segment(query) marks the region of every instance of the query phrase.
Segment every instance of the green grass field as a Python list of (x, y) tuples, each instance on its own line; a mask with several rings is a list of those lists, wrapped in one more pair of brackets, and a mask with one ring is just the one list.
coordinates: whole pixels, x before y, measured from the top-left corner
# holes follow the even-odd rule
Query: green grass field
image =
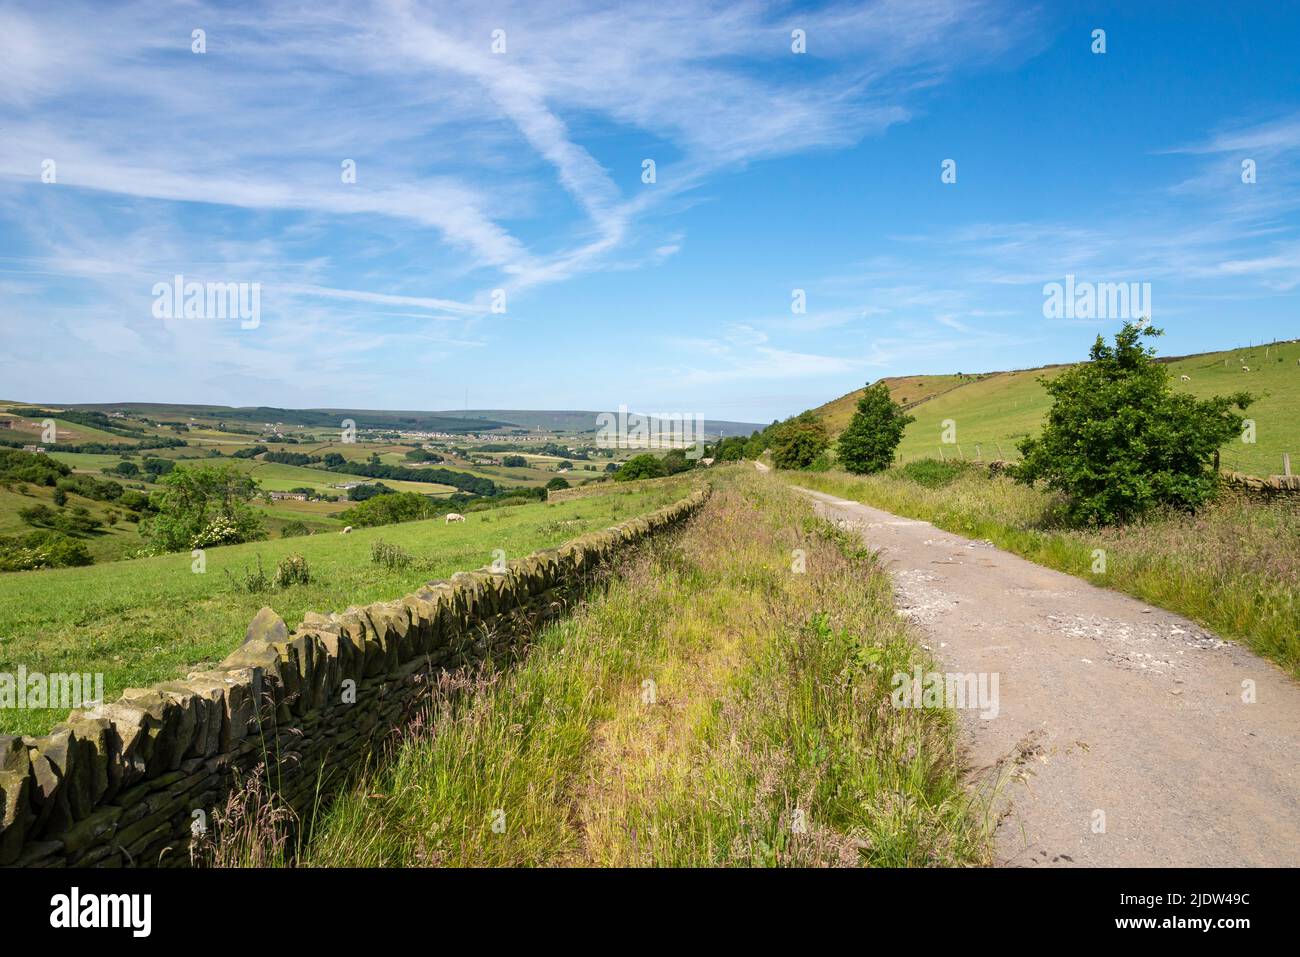
[[(896, 399), (929, 393), (933, 396), (908, 410), (917, 420), (909, 425), (898, 451), (902, 462), (927, 457), (999, 458), (1018, 459), (1017, 441), (1038, 431), (1051, 403), (1037, 379), (1059, 374), (1065, 366), (1000, 373), (954, 382), (954, 376), (921, 376), (887, 380)], [(1300, 472), (1300, 422), (1294, 414), (1300, 403), (1300, 341), (1270, 346), (1226, 351), (1174, 360), (1165, 365), (1171, 375), (1173, 388), (1202, 398), (1244, 390), (1258, 396), (1246, 415), (1256, 421), (1255, 443), (1233, 442), (1221, 451), (1221, 467), (1259, 475), (1281, 474), (1283, 452), (1291, 453), (1294, 472)], [(859, 392), (853, 392), (819, 408), (835, 435), (848, 423)], [(956, 424), (956, 444), (944, 444), (941, 440), (946, 419)]]
[[(0, 672), (13, 673), (21, 663), (30, 672), (104, 672), (106, 695), (112, 700), (125, 686), (137, 687), (185, 674), (195, 664), (218, 661), (242, 640), (247, 623), (261, 606), (270, 605), (293, 627), (307, 610), (340, 611), (348, 606), (399, 597), (425, 581), (491, 563), (493, 549), (503, 549), (511, 559), (672, 502), (685, 495), (686, 483), (644, 489), (613, 487), (609, 495), (572, 502), (526, 504), (468, 514), (465, 523), (448, 525), (438, 520), (356, 530), (350, 535), (331, 533), (208, 549), (204, 573), (194, 573), (189, 552), (85, 567), (0, 575)], [(290, 553), (300, 553), (309, 561), (313, 582), (284, 590), (250, 594), (236, 582), (255, 567), (259, 557), (268, 576), (274, 573), (277, 562)], [(66, 715), (48, 709), (0, 714), (0, 732), (41, 733)], [(380, 540), (407, 549), (415, 561), (405, 571), (392, 571), (371, 562), (371, 545)]]

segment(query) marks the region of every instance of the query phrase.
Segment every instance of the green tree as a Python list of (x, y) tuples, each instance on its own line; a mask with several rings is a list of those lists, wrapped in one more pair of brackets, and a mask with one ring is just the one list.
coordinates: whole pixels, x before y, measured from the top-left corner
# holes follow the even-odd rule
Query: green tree
[(725, 438), (719, 443), (714, 452), (715, 459), (720, 462), (741, 461), (745, 456), (745, 451), (747, 440), (741, 436), (730, 436)]
[(667, 474), (662, 463), (659, 458), (648, 453), (643, 453), (630, 458), (619, 468), (614, 477), (616, 481), (628, 481), (649, 478), (662, 477)]
[(781, 469), (806, 469), (813, 465), (828, 448), (830, 441), (824, 422), (812, 412), (805, 412), (777, 425), (772, 431), (771, 444), (774, 464)]
[(67, 504), (67, 494), (64, 489), (56, 487), (52, 494), (52, 500), (54, 505), (62, 507)]
[(350, 526), (369, 527), (432, 518), (440, 512), (436, 501), (419, 493), (399, 493), (388, 490), (389, 494), (378, 495), (358, 503), (340, 514), (339, 519)]
[(865, 389), (858, 401), (856, 411), (850, 423), (838, 439), (837, 450), (839, 462), (848, 471), (857, 474), (873, 473), (885, 470), (892, 464), (897, 447), (901, 441), (906, 427), (914, 418), (904, 412), (902, 406), (893, 400), (884, 382), (879, 382)]
[(548, 490), (553, 490), (566, 489), (571, 487), (570, 483), (565, 478), (557, 476), (546, 483), (545, 488)]
[(1025, 484), (1039, 480), (1067, 495), (1070, 519), (1092, 525), (1129, 521), (1160, 505), (1191, 511), (1215, 494), (1218, 478), (1212, 463), (1215, 450), (1241, 434), (1244, 419), (1231, 409), (1245, 410), (1254, 398), (1244, 392), (1202, 400), (1172, 391), (1167, 370), (1154, 360), (1154, 350), (1143, 346), (1140, 338), (1160, 336), (1161, 331), (1126, 322), (1111, 348), (1100, 335), (1090, 351), (1090, 361), (1073, 367), (1053, 379), (1039, 379), (1054, 401), (1041, 435), (1018, 443), (1024, 458), (1014, 475)]
[(688, 459), (684, 449), (672, 449), (660, 460), (666, 475), (674, 475), (694, 468), (696, 461)]
[(258, 483), (231, 465), (179, 467), (159, 479), (160, 490), (150, 502), (157, 511), (141, 523), (140, 532), (156, 553), (264, 539), (266, 535), (262, 515), (249, 504), (259, 489)]

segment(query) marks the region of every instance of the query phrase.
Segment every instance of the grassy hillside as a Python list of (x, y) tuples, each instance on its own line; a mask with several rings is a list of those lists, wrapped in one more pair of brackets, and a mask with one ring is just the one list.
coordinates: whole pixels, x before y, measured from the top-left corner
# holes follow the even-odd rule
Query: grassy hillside
[[(921, 376), (887, 379), (892, 395), (905, 403), (916, 420), (908, 428), (898, 451), (903, 461), (924, 457), (948, 457), (1019, 458), (1015, 443), (1038, 430), (1051, 403), (1037, 379), (1059, 375), (1065, 365), (973, 376)], [(1300, 342), (1294, 341), (1271, 346), (1211, 353), (1166, 360), (1174, 388), (1201, 397), (1247, 390), (1259, 398), (1246, 414), (1256, 421), (1256, 443), (1235, 442), (1223, 449), (1222, 466), (1262, 476), (1281, 473), (1283, 452), (1292, 453), (1294, 471), (1300, 471), (1300, 423), (1295, 416), (1300, 400)], [(834, 435), (848, 425), (860, 390), (818, 408)], [(956, 445), (941, 444), (945, 419), (956, 424)]]
[[(96, 562), (115, 561), (141, 548), (144, 543), (138, 533), (136, 524), (127, 519), (128, 511), (111, 503), (97, 501), (69, 493), (67, 500), (68, 507), (85, 506), (92, 516), (105, 523), (101, 530), (83, 537), (87, 550)], [(52, 488), (24, 483), (12, 483), (12, 488), (0, 487), (0, 536), (18, 536), (31, 533), (34, 529), (20, 518), (19, 511), (40, 504), (54, 508)], [(110, 513), (118, 515), (117, 523), (109, 527)], [(0, 629), (0, 641), (7, 637)]]
[[(951, 375), (934, 375), (887, 377), (882, 380), (887, 385), (894, 400), (909, 408), (975, 379), (975, 376)], [(855, 411), (858, 400), (864, 390), (858, 389), (812, 410), (823, 418), (832, 434), (838, 434), (847, 426)]]
[[(78, 568), (12, 573), (0, 576), (0, 672), (14, 673), (21, 664), (30, 672), (104, 672), (106, 697), (113, 699), (126, 687), (139, 687), (184, 674), (196, 663), (218, 661), (242, 640), (247, 624), (262, 605), (271, 605), (292, 628), (307, 610), (329, 611), (402, 596), (423, 582), (491, 563), (493, 549), (503, 549), (511, 559), (670, 503), (685, 494), (683, 483), (642, 489), (620, 485), (608, 495), (569, 502), (528, 504), (468, 514), (464, 523), (449, 525), (437, 520), (357, 530), (349, 535), (330, 533), (207, 549), (205, 572), (194, 573), (189, 552)], [(280, 590), (250, 592), (240, 584), (260, 559), (268, 575), (291, 552), (308, 558), (312, 582)], [(52, 710), (4, 711), (0, 733), (40, 734), (66, 715)], [(395, 544), (409, 552), (414, 560), (407, 569), (390, 569), (371, 561), (371, 546), (378, 541)]]

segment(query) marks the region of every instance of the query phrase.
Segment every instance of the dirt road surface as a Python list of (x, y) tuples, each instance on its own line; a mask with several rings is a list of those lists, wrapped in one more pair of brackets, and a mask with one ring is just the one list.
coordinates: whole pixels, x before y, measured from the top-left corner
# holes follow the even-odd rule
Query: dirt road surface
[(1182, 617), (922, 522), (804, 489), (822, 515), (859, 532), (884, 561), (894, 580), (899, 609), (923, 630), (928, 646), (946, 673), (983, 673), (997, 676), (996, 717), (982, 718), (979, 706), (958, 711), (973, 782), (1002, 776), (994, 862), (1006, 866), (1295, 866), (1300, 863), (1300, 685), (1240, 645), (1226, 643)]

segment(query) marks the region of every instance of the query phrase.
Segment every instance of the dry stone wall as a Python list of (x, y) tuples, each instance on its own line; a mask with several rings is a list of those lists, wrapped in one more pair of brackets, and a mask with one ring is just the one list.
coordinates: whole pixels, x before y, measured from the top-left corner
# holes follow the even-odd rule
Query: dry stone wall
[(650, 535), (681, 523), (705, 502), (709, 489), (701, 488), (671, 506), (510, 563), (502, 574), (482, 569), (431, 582), (401, 599), (328, 614), (309, 613), (292, 634), (270, 609), (263, 609), (250, 625), (245, 641), (216, 668), (146, 689), (127, 689), (117, 701), (72, 714), (48, 735), (33, 737), (0, 736), (0, 866), (188, 866), (196, 820), (211, 821), (243, 777), (264, 764), (268, 782), (303, 815), (382, 745), (426, 696), (436, 675), (506, 651), (520, 635), (561, 612), (619, 552)]
[(1267, 495), (1277, 493), (1300, 493), (1300, 475), (1275, 475), (1267, 477), (1259, 477), (1233, 471), (1221, 473), (1223, 480), (1228, 487), (1242, 491)]

